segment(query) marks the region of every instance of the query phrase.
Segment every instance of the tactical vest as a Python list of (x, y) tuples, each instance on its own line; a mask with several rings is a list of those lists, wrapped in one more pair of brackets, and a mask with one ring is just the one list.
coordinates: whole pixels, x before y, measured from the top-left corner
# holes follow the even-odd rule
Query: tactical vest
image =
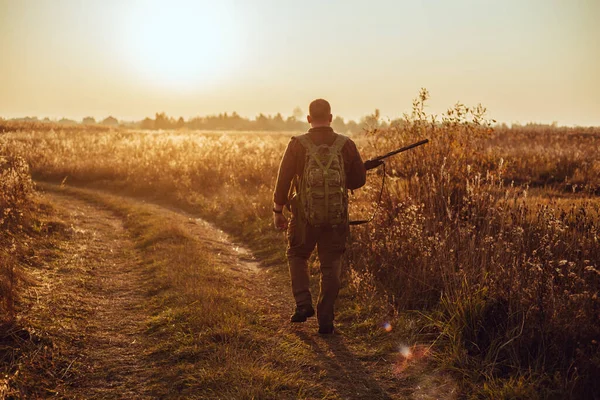
[(306, 134), (297, 137), (300, 142), (306, 150), (306, 157), (303, 174), (300, 180), (298, 193), (301, 207), (307, 222), (312, 226), (318, 227), (335, 226), (347, 223), (348, 217), (348, 196), (346, 184), (346, 177), (341, 151), (348, 138), (339, 134), (331, 146), (325, 145), (316, 146)]

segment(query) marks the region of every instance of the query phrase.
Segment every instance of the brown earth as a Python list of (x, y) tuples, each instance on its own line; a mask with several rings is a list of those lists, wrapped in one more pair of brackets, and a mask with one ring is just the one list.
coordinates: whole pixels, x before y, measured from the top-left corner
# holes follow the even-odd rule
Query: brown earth
[[(100, 203), (93, 203), (51, 187), (44, 196), (53, 204), (58, 217), (70, 227), (71, 239), (61, 243), (55, 258), (48, 267), (39, 269), (34, 274), (38, 284), (29, 288), (24, 301), (29, 304), (28, 317), (44, 324), (50, 335), (63, 338), (62, 355), (71, 360), (59, 378), (60, 384), (52, 395), (64, 398), (141, 398), (154, 398), (146, 384), (152, 375), (156, 376), (156, 366), (145, 357), (149, 350), (141, 339), (146, 329), (145, 321), (149, 318), (147, 304), (148, 295), (145, 283), (149, 278), (139, 264), (142, 254), (124, 225), (124, 221)], [(206, 222), (181, 211), (129, 199), (122, 200), (136, 203), (166, 222), (179, 225), (195, 237), (207, 251), (217, 256), (223, 266), (222, 270), (246, 295), (245, 300), (256, 311), (261, 324), (272, 329), (274, 335), (312, 350), (312, 355), (301, 368), (321, 386), (327, 398), (358, 399), (455, 398), (455, 385), (446, 377), (431, 371), (426, 362), (413, 362), (396, 349), (385, 353), (370, 351), (368, 344), (360, 338), (347, 336), (342, 333), (331, 336), (318, 335), (314, 317), (304, 324), (289, 324), (289, 315), (293, 308), (288, 279), (285, 273), (262, 267), (247, 249), (232, 242), (225, 233)]]

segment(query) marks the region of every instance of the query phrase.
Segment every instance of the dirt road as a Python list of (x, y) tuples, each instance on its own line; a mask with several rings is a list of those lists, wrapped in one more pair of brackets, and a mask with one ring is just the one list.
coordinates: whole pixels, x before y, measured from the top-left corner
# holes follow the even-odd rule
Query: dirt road
[[(146, 269), (138, 267), (143, 255), (121, 217), (103, 205), (47, 185), (44, 196), (54, 205), (57, 216), (70, 227), (71, 239), (62, 243), (51, 266), (35, 272), (38, 283), (29, 293), (32, 316), (37, 312), (56, 337), (61, 337), (65, 347), (61, 350), (70, 362), (60, 378), (61, 384), (53, 394), (65, 398), (137, 398), (157, 398), (156, 393), (173, 393), (170, 381), (158, 382), (165, 390), (156, 392), (156, 377), (160, 362), (149, 362), (148, 354), (152, 351), (145, 337), (149, 318), (147, 282), (150, 278)], [(232, 242), (226, 234), (206, 222), (180, 211), (137, 201), (148, 212), (163, 220), (165, 224), (175, 224), (194, 236), (206, 250), (217, 257), (235, 286), (246, 293), (248, 304), (256, 311), (259, 325), (271, 330), (278, 343), (288, 341), (290, 348), (297, 346), (307, 350), (310, 355), (298, 368), (303, 377), (315, 382), (324, 398), (364, 399), (419, 398), (452, 398), (454, 389), (447, 379), (437, 375), (420, 376), (415, 374), (400, 377), (394, 370), (399, 354), (393, 350), (386, 354), (369, 354), (364, 345), (341, 335), (325, 337), (316, 334), (317, 326), (314, 318), (305, 324), (293, 325), (288, 322), (292, 306), (286, 275), (261, 267), (248, 250)], [(147, 382), (154, 379), (152, 390)], [(211, 398), (198, 393), (197, 398)]]
[(39, 284), (32, 289), (36, 300), (31, 313), (50, 319), (46, 323), (50, 325), (54, 334), (66, 340), (68, 346), (64, 349), (71, 361), (70, 368), (66, 369), (61, 378), (67, 384), (58, 388), (56, 394), (68, 398), (94, 398), (113, 397), (116, 392), (122, 398), (143, 398), (143, 385), (148, 367), (139, 358), (144, 352), (139, 339), (144, 329), (143, 322), (145, 317), (142, 305), (144, 300), (144, 278), (137, 266), (139, 255), (121, 220), (107, 210), (70, 196), (47, 193), (59, 217), (70, 227), (71, 239), (60, 244), (59, 258), (52, 261), (52, 265), (35, 273)]

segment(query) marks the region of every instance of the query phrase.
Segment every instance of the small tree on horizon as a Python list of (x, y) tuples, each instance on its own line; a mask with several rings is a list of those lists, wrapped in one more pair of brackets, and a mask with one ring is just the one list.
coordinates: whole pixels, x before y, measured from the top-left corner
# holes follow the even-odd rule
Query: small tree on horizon
[(118, 120), (115, 118), (111, 116), (109, 116), (102, 121), (101, 124), (107, 126), (118, 126)]
[(141, 129), (147, 130), (151, 130), (155, 129), (155, 121), (152, 119), (148, 117), (146, 117), (141, 123)]
[(301, 121), (302, 121), (305, 116), (305, 115), (302, 109), (298, 106), (296, 106), (293, 110), (292, 115), (296, 120)]
[(333, 130), (339, 133), (345, 133), (347, 130), (347, 128), (343, 118), (339, 116), (336, 116), (333, 120), (331, 126)]

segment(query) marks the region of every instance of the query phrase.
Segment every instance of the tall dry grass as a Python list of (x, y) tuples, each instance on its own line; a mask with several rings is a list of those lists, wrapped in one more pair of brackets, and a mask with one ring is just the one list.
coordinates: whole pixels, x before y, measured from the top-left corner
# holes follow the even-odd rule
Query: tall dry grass
[[(579, 199), (569, 205), (553, 200), (531, 202), (526, 198), (527, 188), (513, 188), (505, 177), (509, 165), (495, 152), (485, 150), (491, 135), (489, 127), (482, 119), (482, 109), (459, 106), (445, 114), (440, 121), (427, 120), (422, 112), (427, 95), (423, 93), (415, 105), (415, 111), (401, 128), (375, 132), (371, 144), (384, 151), (392, 143), (414, 141), (424, 136), (431, 138), (430, 146), (390, 161), (388, 167), (397, 178), (390, 181), (382, 210), (372, 227), (356, 231), (350, 254), (351, 265), (369, 285), (377, 287), (399, 308), (434, 310), (430, 320), (440, 333), (438, 339), (443, 363), (462, 374), (471, 391), (476, 390), (485, 382), (498, 394), (523, 398), (537, 392), (542, 399), (557, 394), (589, 399), (599, 389), (594, 379), (600, 372), (598, 349), (600, 310), (598, 291), (600, 287), (600, 202), (598, 198)], [(364, 243), (369, 243), (368, 251), (364, 251)], [(589, 172), (583, 163), (580, 168)]]
[[(74, 133), (62, 131), (36, 131), (32, 130), (6, 134), (3, 138), (14, 153), (27, 157), (32, 166), (32, 173), (36, 179), (75, 184), (87, 184), (172, 202), (181, 207), (195, 211), (235, 233), (238, 237), (249, 243), (270, 242), (282, 243), (280, 236), (270, 228), (266, 216), (270, 216), (272, 191), (281, 155), (289, 139), (289, 135), (242, 133), (231, 134), (217, 133), (153, 133), (130, 131), (113, 131), (101, 134), (85, 131)], [(263, 258), (272, 258), (282, 261), (282, 253), (263, 245), (259, 254)]]
[(507, 161), (507, 167), (504, 173), (505, 178), (532, 186), (553, 186), (560, 190), (565, 191), (600, 194), (600, 154), (598, 150), (600, 146), (600, 128), (565, 128), (553, 126), (532, 124), (524, 126), (516, 126), (511, 128), (503, 127), (496, 128), (488, 143), (490, 147)]
[(0, 281), (0, 323), (9, 321), (14, 318), (15, 306), (15, 301), (17, 293), (17, 286), (22, 275), (18, 265), (22, 260), (24, 251), (22, 243), (24, 232), (28, 225), (32, 205), (33, 187), (28, 164), (23, 158), (14, 156), (0, 145)]
[[(588, 149), (597, 142), (596, 130), (586, 137), (576, 133), (565, 139), (561, 131), (491, 130), (482, 108), (458, 105), (436, 120), (424, 112), (428, 93), (422, 92), (403, 122), (384, 129), (374, 129), (356, 139), (366, 158), (427, 137), (430, 144), (387, 161), (388, 177), (381, 208), (374, 223), (353, 230), (347, 258), (350, 269), (346, 282), (354, 289), (374, 288), (398, 310), (418, 310), (429, 316), (442, 363), (464, 378), (465, 390), (489, 397), (552, 397), (589, 398), (600, 389), (593, 378), (599, 374), (600, 303), (598, 299), (600, 247), (599, 199), (593, 196), (597, 182), (598, 155)], [(281, 261), (283, 241), (270, 227), (271, 197), (276, 171), (289, 136), (273, 134), (148, 133), (128, 131), (45, 131), (23, 130), (6, 134), (1, 138), (13, 153), (28, 158), (35, 178), (98, 186), (139, 195), (159, 197), (197, 211), (251, 244), (263, 259)], [(352, 215), (366, 215), (374, 209), (379, 182), (376, 172), (360, 195), (353, 197)], [(533, 198), (533, 190), (520, 184), (551, 185), (552, 192), (541, 187)], [(575, 196), (569, 182), (584, 186), (587, 190)], [(548, 196), (558, 190), (565, 191), (561, 199)]]

